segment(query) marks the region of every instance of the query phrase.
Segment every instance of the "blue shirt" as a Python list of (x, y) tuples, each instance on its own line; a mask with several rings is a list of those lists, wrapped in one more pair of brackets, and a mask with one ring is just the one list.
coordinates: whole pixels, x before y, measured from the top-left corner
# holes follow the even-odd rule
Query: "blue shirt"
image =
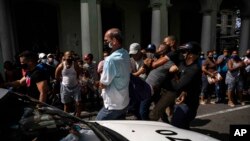
[(106, 88), (102, 90), (102, 96), (104, 101), (104, 105), (106, 109), (113, 110), (119, 110), (123, 109), (128, 106), (129, 100), (129, 85), (131, 69), (130, 66), (130, 58), (128, 52), (124, 49), (122, 48), (115, 51), (109, 56), (105, 59), (104, 64), (103, 70), (100, 81), (102, 84), (106, 85)]
[(226, 74), (228, 70), (227, 66), (227, 62), (229, 59), (229, 57), (225, 57), (224, 55), (220, 55), (218, 58), (218, 60), (223, 59), (223, 61), (219, 64), (218, 65), (218, 70), (217, 71), (222, 75), (226, 75)]

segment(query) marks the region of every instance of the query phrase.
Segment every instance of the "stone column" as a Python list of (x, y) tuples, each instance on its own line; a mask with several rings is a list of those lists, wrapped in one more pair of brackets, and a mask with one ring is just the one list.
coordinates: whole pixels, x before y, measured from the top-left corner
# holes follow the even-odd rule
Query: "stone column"
[(97, 37), (98, 41), (98, 47), (97, 45), (98, 49), (98, 53), (99, 52), (98, 56), (98, 60), (101, 60), (103, 56), (103, 43), (102, 26), (101, 11), (101, 1), (103, 0), (97, 0), (97, 26), (98, 30), (97, 28), (98, 39)]
[(221, 34), (222, 34), (226, 35), (227, 33), (227, 26), (226, 26), (228, 22), (228, 14), (225, 14), (225, 12), (220, 12), (222, 13), (221, 16)]
[(101, 3), (100, 5), (101, 0), (81, 0), (81, 17), (82, 45), (82, 54), (91, 53), (94, 55), (94, 59), (97, 61), (99, 61), (101, 59), (102, 55), (102, 48), (103, 50), (102, 43), (102, 31), (101, 12)]
[[(4, 61), (8, 60), (13, 61), (15, 52), (14, 45), (13, 30), (11, 25), (11, 19), (8, 2), (7, 0), (0, 0), (0, 62), (4, 62)], [(2, 68), (3, 66), (0, 66), (0, 71), (2, 71)], [(0, 64), (1, 65), (1, 63)]]
[(206, 54), (207, 51), (210, 50), (215, 49), (216, 47), (216, 24), (217, 18), (216, 20), (217, 12), (222, 1), (223, 0), (200, 0), (201, 6), (201, 12), (203, 13), (202, 28), (201, 39), (201, 43), (202, 51)]
[(250, 5), (250, 1), (248, 0), (242, 0), (242, 6), (240, 10), (241, 10), (241, 18), (242, 16), (241, 23), (241, 31), (240, 42), (239, 53), (241, 56), (245, 54), (247, 49), (250, 49), (250, 8), (249, 10)]
[(170, 0), (162, 0), (162, 5), (160, 11), (161, 9), (161, 41), (167, 36), (169, 31), (168, 28), (168, 24), (169, 26), (168, 21), (168, 7), (172, 6), (172, 3), (171, 5)]
[(160, 10), (161, 2), (160, 0), (151, 0), (150, 3), (151, 3), (152, 11), (152, 19), (151, 34), (151, 43), (155, 44), (156, 46), (156, 47), (160, 44), (161, 40), (161, 14)]
[(203, 15), (202, 25), (202, 29), (201, 42), (202, 51), (206, 54), (207, 51), (210, 50), (211, 46), (211, 15), (207, 14), (205, 15)]
[(91, 49), (90, 48), (90, 32), (89, 15), (89, 5), (88, 0), (81, 0), (81, 4), (80, 2), (81, 8), (81, 35), (82, 49), (82, 53), (90, 53)]
[(242, 20), (241, 27), (242, 25), (241, 29), (240, 44), (239, 54), (242, 56), (245, 55), (247, 49), (250, 49), (250, 34), (249, 36), (250, 32), (250, 18), (245, 18)]

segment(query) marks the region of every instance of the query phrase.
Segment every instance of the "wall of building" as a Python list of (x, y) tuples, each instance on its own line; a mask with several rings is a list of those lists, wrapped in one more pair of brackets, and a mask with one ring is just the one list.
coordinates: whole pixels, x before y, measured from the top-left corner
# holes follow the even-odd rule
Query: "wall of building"
[(125, 1), (118, 2), (118, 6), (124, 9), (124, 39), (125, 37), (124, 44), (125, 48), (129, 48), (129, 46), (131, 43), (136, 42), (140, 43), (141, 41), (140, 32), (141, 34), (140, 23), (141, 19), (140, 14), (140, 7), (139, 9), (137, 8), (141, 6), (137, 3), (139, 2), (132, 1), (132, 2), (123, 0)]
[[(117, 20), (122, 20), (117, 23), (121, 22), (121, 26), (120, 27), (124, 36), (124, 47), (128, 49), (130, 44), (134, 42), (136, 42), (140, 43), (141, 41), (141, 11), (145, 5), (145, 3), (147, 2), (143, 1), (140, 3), (137, 2), (139, 1), (127, 0), (117, 0), (113, 1), (109, 0), (111, 1), (104, 1), (102, 2), (102, 6), (106, 8), (115, 9), (114, 11), (115, 13), (117, 9), (118, 10), (117, 12), (120, 12), (121, 16), (120, 19), (117, 19), (117, 16), (116, 19)], [(109, 15), (102, 15), (103, 21), (107, 20), (105, 18), (109, 19), (110, 18)], [(109, 25), (104, 25), (104, 28), (108, 26)], [(146, 30), (148, 29), (144, 29), (142, 30)]]
[(169, 7), (169, 35), (174, 35), (177, 39), (179, 42), (181, 37), (180, 28), (180, 12), (179, 8), (173, 5), (172, 7)]
[[(76, 52), (80, 55), (88, 52), (83, 52), (84, 47), (82, 47), (81, 38), (82, 31), (81, 26), (81, 0), (36, 0), (32, 1), (28, 0), (11, 0), (12, 7), (20, 9), (20, 3), (29, 8), (33, 6), (29, 7), (29, 3), (37, 4), (40, 7), (39, 3), (41, 4), (46, 3), (40, 8), (42, 9), (50, 8), (51, 12), (57, 13), (57, 23), (56, 23), (58, 30), (58, 34), (55, 38), (61, 52), (68, 50), (72, 50)], [(124, 35), (124, 47), (128, 49), (130, 44), (134, 42), (144, 43), (142, 44), (150, 43), (151, 23), (151, 16), (152, 10), (150, 6), (150, 0), (101, 0), (101, 6), (107, 8), (109, 12), (120, 12), (121, 17), (117, 19), (121, 29)], [(201, 22), (200, 18), (195, 18), (201, 15), (200, 10), (200, 3), (197, 1), (170, 1), (172, 2), (168, 8), (168, 35), (175, 35), (182, 42), (191, 39), (195, 39), (199, 42), (199, 38), (201, 30)], [(97, 12), (96, 3), (100, 0), (85, 0), (83, 1), (88, 2), (89, 10), (90, 33), (90, 50), (94, 55), (98, 55), (98, 61), (101, 57), (100, 46), (100, 39), (96, 38), (98, 33), (97, 32), (98, 22), (96, 22), (97, 18)], [(13, 27), (13, 33), (16, 37), (15, 38), (16, 44), (15, 48), (18, 53), (21, 44), (20, 41), (22, 41), (22, 34), (19, 35), (20, 31), (19, 33), (17, 26), (21, 24), (16, 22), (16, 18), (12, 17), (14, 22)], [(185, 22), (191, 21), (187, 18), (183, 19), (183, 12), (190, 11), (194, 12), (192, 16), (194, 20), (190, 22), (200, 24), (197, 26), (193, 26), (193, 24), (188, 24)], [(39, 27), (35, 22), (33, 18), (38, 16), (42, 13), (40, 9), (40, 13), (36, 14), (39, 10), (35, 10), (31, 8), (31, 10), (27, 10), (27, 14), (33, 14), (29, 19), (35, 24), (30, 24)], [(102, 16), (102, 26), (109, 24), (104, 19), (112, 20), (113, 17), (107, 14)], [(192, 32), (192, 34), (186, 33), (186, 35), (182, 33), (188, 29), (189, 33), (192, 28), (197, 28), (194, 30), (199, 32)], [(32, 38), (26, 38), (29, 39), (27, 44), (32, 46)], [(32, 28), (27, 29), (29, 32), (34, 31)], [(53, 22), (44, 22), (44, 24), (51, 24)], [(12, 9), (12, 11), (18, 11), (17, 9)], [(28, 47), (25, 43), (24, 48)], [(23, 15), (20, 15), (25, 17), (25, 11)], [(26, 28), (20, 28), (25, 31)], [(143, 33), (150, 34), (146, 36)], [(57, 12), (53, 12), (54, 8)], [(184, 15), (184, 16), (188, 17), (188, 14)], [(116, 7), (116, 10), (112, 9)], [(146, 24), (148, 26), (142, 26)], [(101, 33), (103, 37), (104, 33)]]
[[(78, 55), (89, 53), (89, 52), (82, 52), (81, 45), (81, 35), (80, 2), (78, 1), (73, 1), (64, 0), (58, 1), (59, 11), (59, 41), (60, 51), (72, 50), (80, 54)], [(144, 4), (136, 2), (137, 1), (116, 0), (115, 3), (116, 8), (120, 10), (122, 15), (121, 20), (122, 25), (121, 29), (123, 33), (124, 37), (124, 44), (123, 44), (125, 48), (129, 49), (129, 45), (134, 42), (141, 42), (141, 29), (140, 25), (141, 17), (141, 12), (142, 6), (145, 6), (145, 2)], [(96, 0), (92, 1), (89, 1), (89, 21), (91, 25), (90, 27), (90, 31), (91, 48), (96, 48), (98, 42), (96, 38), (96, 32), (97, 27), (96, 23), (97, 17), (95, 16), (97, 11), (96, 12), (95, 4)], [(106, 1), (102, 3), (104, 7), (111, 7), (113, 3), (110, 3)], [(96, 49), (91, 51), (92, 54), (98, 55), (98, 51)], [(97, 56), (98, 60), (102, 58)], [(144, 30), (150, 30), (149, 28)], [(104, 35), (104, 33), (101, 34)], [(101, 17), (104, 18), (106, 17)]]
[(60, 51), (65, 52), (63, 51), (72, 50), (78, 53), (81, 53), (81, 28), (80, 9), (80, 1), (74, 1), (64, 0), (60, 0), (58, 4), (59, 6), (59, 17), (58, 21), (59, 27), (59, 41)]

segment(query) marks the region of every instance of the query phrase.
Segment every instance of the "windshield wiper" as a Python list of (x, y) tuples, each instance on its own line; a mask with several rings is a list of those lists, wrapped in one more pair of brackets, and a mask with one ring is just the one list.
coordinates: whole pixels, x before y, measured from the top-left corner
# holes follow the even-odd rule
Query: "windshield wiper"
[(103, 126), (102, 126), (96, 122), (88, 122), (88, 126), (94, 131), (99, 138), (101, 138), (101, 140), (106, 141), (112, 141), (112, 139), (110, 137), (109, 133), (107, 133)]
[(95, 125), (97, 129), (98, 128), (103, 135), (104, 133), (105, 137), (106, 137), (110, 140), (117, 141), (128, 141), (128, 139), (123, 136), (115, 131), (113, 131), (113, 130), (99, 124), (100, 123), (94, 122), (92, 123), (94, 127)]

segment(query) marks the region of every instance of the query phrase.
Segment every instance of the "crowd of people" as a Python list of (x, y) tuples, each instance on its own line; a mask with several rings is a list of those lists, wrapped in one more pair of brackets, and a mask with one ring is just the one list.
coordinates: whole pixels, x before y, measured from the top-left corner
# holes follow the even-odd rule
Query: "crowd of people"
[[(99, 111), (96, 117), (97, 120), (109, 120), (124, 119), (129, 112), (133, 113), (139, 119), (161, 121), (166, 122), (178, 127), (188, 129), (191, 121), (195, 118), (197, 111), (199, 105), (222, 103), (227, 103), (230, 107), (234, 107), (239, 101), (241, 105), (245, 105), (246, 95), (249, 94), (250, 82), (250, 49), (248, 49), (245, 56), (240, 57), (237, 50), (224, 49), (222, 55), (213, 50), (208, 51), (205, 56), (201, 49), (199, 43), (190, 41), (180, 46), (174, 36), (166, 36), (157, 48), (154, 44), (150, 44), (146, 47), (141, 47), (139, 43), (131, 43), (128, 51), (122, 46), (123, 42), (122, 34), (120, 30), (116, 28), (111, 28), (104, 34), (104, 45), (103, 60), (95, 63), (93, 54), (89, 53), (81, 57), (73, 51), (66, 51), (60, 56), (42, 53), (37, 54), (29, 51), (25, 51), (19, 54), (19, 67), (15, 66), (11, 61), (4, 61), (4, 77), (0, 76), (0, 87), (10, 88), (16, 91), (30, 96), (42, 102), (50, 104), (55, 104), (55, 98), (59, 99), (58, 102), (62, 105), (62, 109), (66, 112), (74, 112), (76, 116), (80, 117), (83, 110), (88, 110), (94, 107)], [(213, 96), (217, 97), (215, 101), (211, 100)], [(86, 102), (90, 102), (90, 107), (86, 106)], [(136, 83), (141, 86), (135, 87)], [(134, 101), (135, 97), (140, 99)]]
[[(246, 96), (249, 92), (249, 87), (250, 83), (249, 80), (250, 49), (247, 50), (245, 56), (240, 57), (237, 49), (230, 50), (225, 47), (222, 54), (218, 55), (213, 51), (211, 50), (207, 52), (207, 56), (206, 60), (202, 54), (200, 63), (202, 67), (203, 74), (202, 77), (202, 86), (201, 99), (200, 104), (202, 105), (211, 103), (214, 104), (219, 103), (223, 103), (227, 102), (230, 107), (234, 107), (238, 103), (245, 105)], [(216, 101), (211, 101), (212, 94), (215, 94), (216, 98)], [(226, 97), (228, 99), (226, 102)]]

